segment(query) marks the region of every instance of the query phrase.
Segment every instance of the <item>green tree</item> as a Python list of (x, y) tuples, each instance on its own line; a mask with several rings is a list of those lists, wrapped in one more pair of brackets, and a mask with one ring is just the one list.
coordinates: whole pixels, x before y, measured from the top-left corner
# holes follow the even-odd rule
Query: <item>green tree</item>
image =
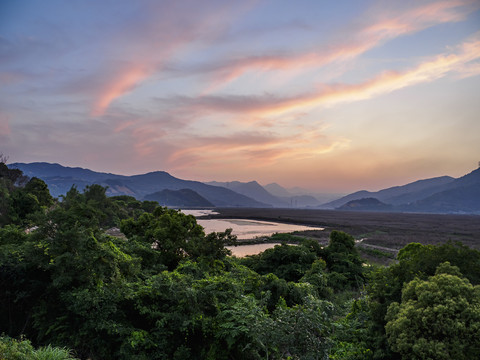
[(193, 237), (187, 242), (185, 247), (188, 255), (192, 260), (204, 260), (208, 261), (221, 260), (225, 259), (227, 255), (231, 255), (231, 251), (224, 246), (237, 245), (237, 237), (232, 234), (232, 229), (228, 229), (224, 232), (213, 232), (203, 237), (199, 236)]
[(361, 258), (355, 248), (355, 242), (352, 236), (340, 231), (332, 231), (330, 235), (330, 240), (329, 244), (324, 250), (323, 254), (329, 273), (330, 271), (328, 285), (337, 290), (342, 290), (346, 288), (358, 288), (363, 284), (364, 280), (363, 270)]
[(448, 243), (436, 246), (432, 245), (424, 245), (417, 243), (412, 243), (403, 248), (397, 256), (399, 262), (388, 267), (377, 268), (369, 274), (367, 290), (368, 296), (368, 316), (370, 320), (367, 322), (368, 332), (367, 346), (373, 350), (375, 359), (395, 359), (399, 356), (391, 352), (385, 332), (387, 310), (390, 304), (394, 302), (400, 303), (404, 285), (415, 279), (425, 280), (434, 275), (437, 267), (442, 263), (447, 261), (459, 268), (461, 273), (474, 285), (478, 285), (480, 281), (480, 251), (468, 248), (460, 243)]
[(32, 177), (25, 186), (24, 189), (26, 192), (35, 196), (40, 206), (48, 207), (53, 206), (54, 200), (49, 191), (46, 183), (42, 180), (38, 178)]
[(248, 257), (242, 260), (242, 263), (260, 274), (265, 274), (272, 273), (282, 279), (289, 281), (298, 281), (310, 269), (312, 264), (318, 257), (315, 252), (312, 251), (308, 248), (301, 246), (295, 246), (284, 244), (279, 245), (275, 245), (274, 248), (268, 249), (261, 253), (261, 254)]
[(393, 302), (388, 308), (386, 330), (389, 342), (393, 350), (400, 353), (403, 359), (456, 359), (463, 360), (480, 358), (480, 339), (478, 335), (480, 331), (480, 286), (472, 286), (467, 279), (462, 277), (458, 267), (452, 267), (448, 262), (439, 265), (435, 275), (425, 280), (415, 279), (404, 286), (402, 293), (402, 303)]
[(152, 213), (144, 213), (137, 219), (129, 219), (121, 221), (121, 231), (126, 235), (128, 239), (144, 246), (148, 246), (155, 250), (156, 254), (155, 259), (151, 258), (148, 264), (144, 263), (145, 266), (154, 266), (157, 260), (166, 266), (171, 270), (177, 267), (180, 261), (188, 256), (188, 243), (192, 241), (195, 242), (199, 238), (204, 239), (205, 235), (202, 227), (196, 223), (196, 219), (190, 215), (186, 215), (176, 210), (159, 207)]

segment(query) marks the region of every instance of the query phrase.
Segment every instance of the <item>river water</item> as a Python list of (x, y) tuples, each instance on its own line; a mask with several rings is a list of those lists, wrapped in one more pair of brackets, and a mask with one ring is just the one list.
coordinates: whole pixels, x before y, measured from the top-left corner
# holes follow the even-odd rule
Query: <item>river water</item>
[[(296, 231), (317, 230), (323, 230), (324, 228), (273, 222), (252, 220), (240, 219), (197, 219), (197, 223), (204, 227), (206, 233), (215, 232), (222, 232), (229, 228), (232, 228), (232, 234), (236, 235), (239, 240), (244, 240), (253, 239), (266, 236), (270, 236), (275, 233), (288, 233)], [(268, 244), (262, 244), (242, 245), (235, 247), (226, 247), (232, 250), (232, 254), (239, 257), (243, 256), (256, 254), (270, 248), (274, 247), (277, 243), (270, 243)], [(182, 212), (196, 217), (211, 214), (217, 214), (212, 210), (182, 210)]]

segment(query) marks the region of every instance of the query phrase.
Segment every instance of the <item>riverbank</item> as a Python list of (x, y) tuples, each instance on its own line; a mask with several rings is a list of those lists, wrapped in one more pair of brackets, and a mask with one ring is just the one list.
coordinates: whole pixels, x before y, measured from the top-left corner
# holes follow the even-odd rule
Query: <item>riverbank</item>
[(339, 230), (349, 233), (358, 240), (362, 239), (363, 244), (393, 249), (400, 249), (409, 243), (414, 242), (425, 244), (440, 244), (449, 241), (459, 241), (472, 248), (480, 249), (480, 215), (456, 215), (362, 212), (354, 212), (331, 210), (301, 209), (283, 209), (233, 208), (215, 208), (216, 213), (201, 218), (208, 219), (246, 219), (264, 221), (273, 221), (292, 224), (312, 226), (325, 228), (324, 231), (309, 230), (303, 233), (309, 237), (315, 238), (322, 242), (328, 242), (329, 233), (333, 230)]

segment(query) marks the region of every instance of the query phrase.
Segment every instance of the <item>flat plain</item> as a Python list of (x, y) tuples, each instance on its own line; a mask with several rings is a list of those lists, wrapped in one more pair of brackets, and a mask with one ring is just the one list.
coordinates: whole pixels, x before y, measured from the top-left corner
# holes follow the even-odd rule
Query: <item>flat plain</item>
[(305, 235), (315, 238), (324, 243), (328, 242), (329, 233), (333, 230), (339, 230), (351, 234), (358, 241), (373, 248), (397, 250), (412, 242), (437, 245), (450, 241), (459, 241), (472, 248), (480, 249), (480, 215), (432, 214), (408, 213), (362, 212), (329, 210), (303, 209), (281, 209), (271, 208), (267, 209), (253, 208), (216, 208), (217, 214), (210, 215), (206, 218), (217, 218), (230, 219), (235, 218), (281, 222), (324, 227), (325, 231), (306, 231)]

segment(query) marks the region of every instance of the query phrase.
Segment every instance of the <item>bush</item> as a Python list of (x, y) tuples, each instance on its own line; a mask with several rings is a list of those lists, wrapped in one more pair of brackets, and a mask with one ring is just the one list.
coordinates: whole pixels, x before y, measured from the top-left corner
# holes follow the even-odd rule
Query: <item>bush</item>
[(71, 360), (75, 359), (71, 354), (70, 350), (63, 348), (52, 347), (51, 345), (37, 349), (37, 350), (33, 347), (29, 340), (23, 339), (17, 340), (7, 336), (0, 336), (0, 359), (5, 360)]

